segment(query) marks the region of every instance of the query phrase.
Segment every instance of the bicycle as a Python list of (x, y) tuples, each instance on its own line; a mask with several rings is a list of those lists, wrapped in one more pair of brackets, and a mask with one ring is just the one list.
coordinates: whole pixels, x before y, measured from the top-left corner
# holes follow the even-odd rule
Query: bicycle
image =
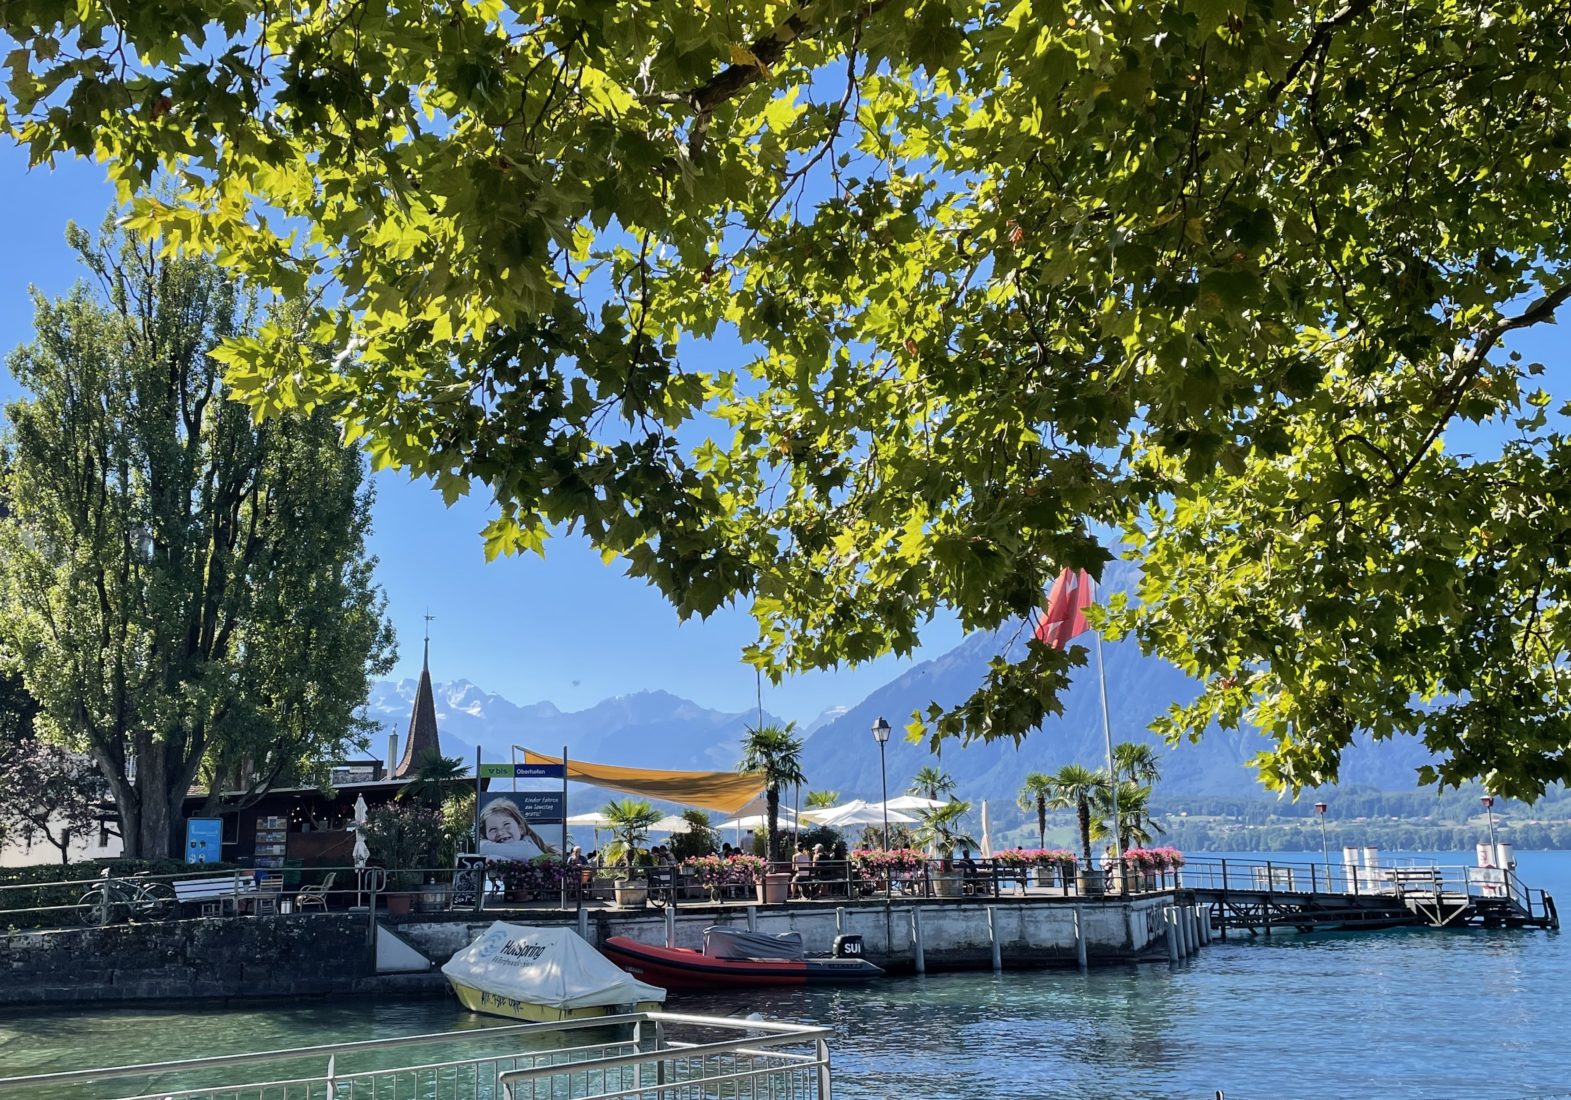
[(146, 872), (127, 878), (113, 878), (105, 869), (102, 881), (85, 892), (78, 900), (78, 918), (84, 925), (105, 925), (135, 918), (165, 920), (174, 914), (177, 899), (173, 888), (167, 883), (143, 879)]

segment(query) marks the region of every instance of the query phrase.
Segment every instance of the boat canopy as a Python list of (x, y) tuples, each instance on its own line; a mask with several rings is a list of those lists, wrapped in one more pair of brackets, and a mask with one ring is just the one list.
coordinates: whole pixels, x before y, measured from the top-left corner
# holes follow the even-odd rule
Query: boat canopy
[(805, 952), (801, 933), (795, 931), (772, 935), (723, 926), (711, 926), (704, 930), (704, 955), (709, 958), (740, 960), (804, 960)]
[[(757, 796), (767, 786), (764, 772), (720, 772), (641, 769), (569, 760), (565, 771), (568, 779), (640, 796), (706, 808), (732, 815)], [(562, 764), (562, 758), (523, 748), (524, 762), (530, 764)]]
[(665, 1001), (665, 990), (638, 980), (614, 965), (569, 928), (524, 926), (497, 921), (441, 968), (450, 981), (482, 990), (492, 996), (563, 1009), (570, 1009)]

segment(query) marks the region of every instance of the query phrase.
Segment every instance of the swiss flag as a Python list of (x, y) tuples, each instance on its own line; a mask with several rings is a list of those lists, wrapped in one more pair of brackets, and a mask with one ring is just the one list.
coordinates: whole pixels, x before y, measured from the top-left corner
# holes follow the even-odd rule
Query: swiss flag
[(1035, 631), (1035, 637), (1045, 644), (1062, 650), (1071, 639), (1088, 630), (1089, 626), (1082, 612), (1093, 602), (1093, 582), (1084, 570), (1072, 570), (1065, 569), (1055, 582), (1048, 596), (1045, 609)]

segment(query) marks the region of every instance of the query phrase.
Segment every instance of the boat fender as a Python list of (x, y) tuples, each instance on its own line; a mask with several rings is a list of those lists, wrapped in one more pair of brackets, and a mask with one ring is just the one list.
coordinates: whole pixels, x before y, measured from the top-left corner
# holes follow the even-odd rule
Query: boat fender
[(863, 941), (861, 935), (840, 935), (835, 937), (833, 944), (832, 953), (835, 958), (844, 958), (859, 959), (863, 958)]

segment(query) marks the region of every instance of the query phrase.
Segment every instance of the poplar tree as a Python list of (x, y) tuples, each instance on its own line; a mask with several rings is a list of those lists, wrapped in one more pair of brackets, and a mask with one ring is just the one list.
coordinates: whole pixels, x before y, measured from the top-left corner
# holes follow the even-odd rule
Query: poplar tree
[(252, 327), (257, 305), (233, 279), (205, 260), (159, 257), (153, 247), (109, 233), (96, 242), (74, 227), (69, 236), (95, 280), (56, 301), (35, 298), (36, 340), (13, 353), (9, 366), (26, 395), (9, 406), (0, 533), (0, 635), (38, 708), (36, 728), (60, 746), (91, 754), (116, 804), (127, 856), (156, 857), (177, 850), (187, 794), (206, 789), (215, 808), (223, 791), (257, 792), (282, 779), (308, 779), (370, 730), (354, 713), (367, 696), (368, 677), (389, 668), (393, 641), (365, 547), (371, 499), (360, 458), (326, 412), (290, 412), (258, 424), (221, 382), (212, 349)]

